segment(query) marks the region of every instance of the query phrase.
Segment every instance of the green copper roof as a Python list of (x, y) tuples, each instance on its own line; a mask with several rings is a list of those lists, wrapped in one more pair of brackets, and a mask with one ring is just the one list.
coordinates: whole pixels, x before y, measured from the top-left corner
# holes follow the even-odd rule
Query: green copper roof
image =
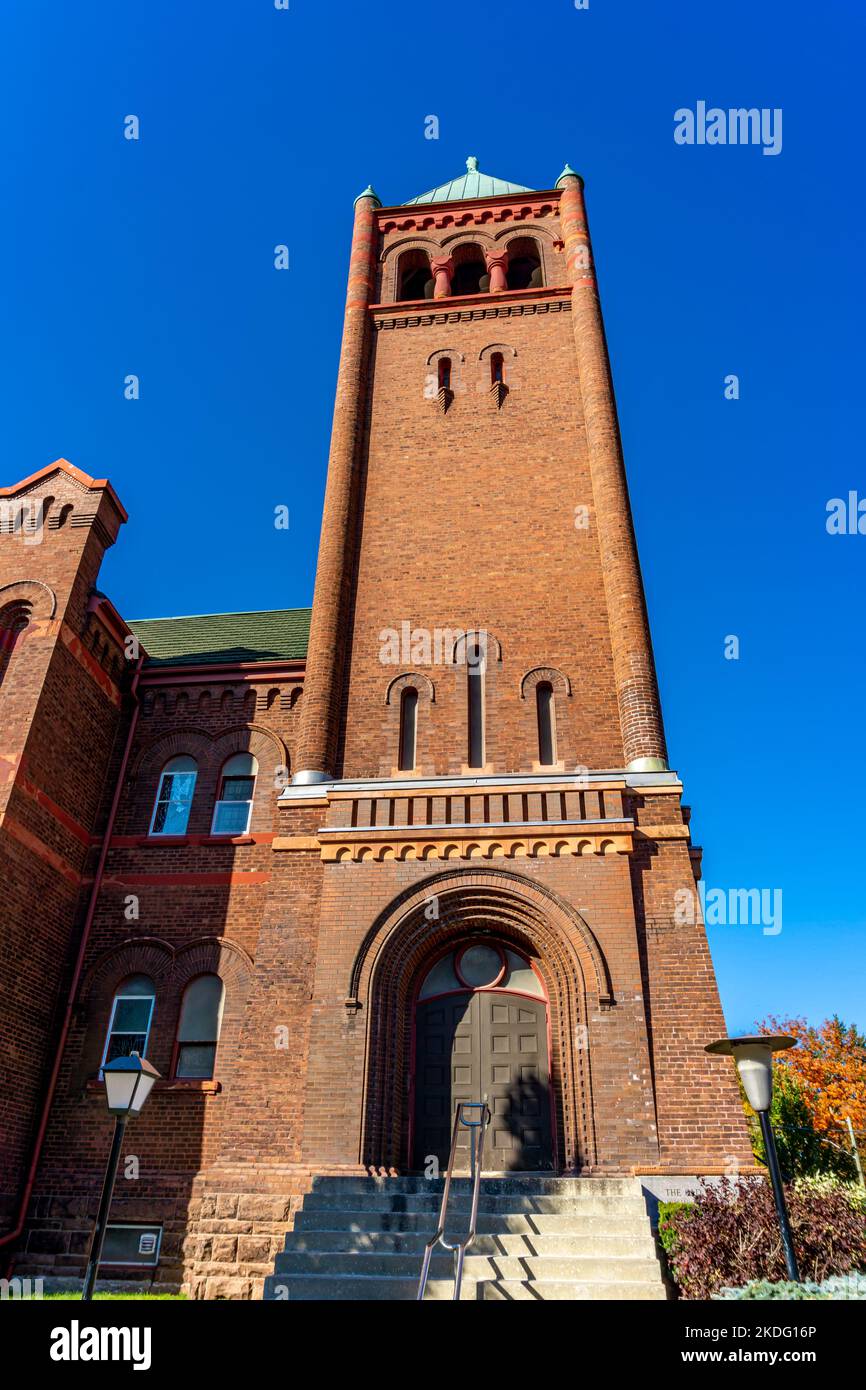
[(478, 159), (472, 155), (466, 162), (467, 172), (463, 175), (440, 185), (429, 191), (408, 200), (404, 206), (474, 199), (534, 191), (524, 186), (504, 181), (478, 171)]
[(311, 609), (303, 608), (137, 620), (128, 623), (147, 654), (146, 667), (155, 667), (250, 662), (306, 658)]

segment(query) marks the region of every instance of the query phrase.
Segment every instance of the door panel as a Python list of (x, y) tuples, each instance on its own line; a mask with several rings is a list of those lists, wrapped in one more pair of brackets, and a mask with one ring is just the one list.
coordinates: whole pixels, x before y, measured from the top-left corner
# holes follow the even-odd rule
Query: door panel
[[(485, 1170), (540, 1170), (552, 1168), (552, 1151), (547, 1042), (547, 1015), (545, 1002), (499, 992), (466, 992), (419, 1003), (416, 1014), (414, 1167), (423, 1170), (427, 1157), (436, 1155), (442, 1171), (446, 1168), (454, 1114), (459, 1100), (478, 1101), (486, 1094), (492, 1115), (485, 1142)], [(461, 1129), (456, 1168), (464, 1173), (469, 1168), (469, 1132)]]

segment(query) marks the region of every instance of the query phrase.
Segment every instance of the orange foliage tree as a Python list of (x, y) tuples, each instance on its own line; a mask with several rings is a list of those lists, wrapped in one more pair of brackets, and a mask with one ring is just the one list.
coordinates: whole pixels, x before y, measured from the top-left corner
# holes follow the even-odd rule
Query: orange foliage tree
[(786, 1052), (776, 1054), (776, 1065), (785, 1067), (796, 1080), (809, 1110), (815, 1131), (835, 1138), (843, 1132), (847, 1138), (846, 1117), (850, 1118), (858, 1138), (866, 1133), (866, 1039), (853, 1024), (846, 1024), (835, 1015), (814, 1028), (803, 1018), (784, 1019), (768, 1018), (759, 1025), (759, 1032), (775, 1034), (786, 1034), (796, 1038), (798, 1045)]

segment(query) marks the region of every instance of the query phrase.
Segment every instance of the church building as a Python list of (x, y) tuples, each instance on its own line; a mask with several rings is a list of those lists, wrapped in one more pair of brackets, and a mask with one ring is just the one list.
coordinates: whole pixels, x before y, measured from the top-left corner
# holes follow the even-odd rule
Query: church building
[[(161, 1074), (144, 1111), (127, 1128), (100, 1277), (184, 1287), (193, 1297), (359, 1297), (357, 1277), (387, 1276), (384, 1248), (404, 1263), (369, 1295), (406, 1297), (434, 1218), (458, 1100), (487, 1101), (484, 1174), (491, 1203), (569, 1202), (603, 1192), (648, 1199), (753, 1163), (732, 1065), (703, 1051), (725, 1030), (696, 887), (701, 872), (679, 776), (669, 763), (581, 178), (567, 166), (552, 188), (537, 191), (481, 173), (473, 157), (462, 175), (407, 202), (384, 207), (370, 186), (357, 198), (313, 608), (126, 620), (97, 585), (103, 555), (127, 517), (114, 487), (62, 459), (0, 489), (0, 1275), (82, 1277), (112, 1134), (101, 1068), (116, 1056), (138, 1050)], [(416, 1215), (398, 1227), (416, 1242), (349, 1247), (322, 1213), (352, 1212), (352, 1229), (386, 1208)], [(572, 1265), (548, 1284), (573, 1297), (597, 1276)], [(489, 1296), (518, 1296), (529, 1275), (491, 1273)], [(638, 1275), (612, 1246), (611, 1295)], [(650, 566), (658, 536), (641, 539)]]

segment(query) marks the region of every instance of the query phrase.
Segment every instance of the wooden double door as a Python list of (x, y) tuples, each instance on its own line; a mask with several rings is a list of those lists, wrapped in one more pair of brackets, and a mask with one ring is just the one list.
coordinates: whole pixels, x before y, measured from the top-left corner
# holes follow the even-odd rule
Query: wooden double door
[[(547, 1006), (545, 1000), (496, 990), (466, 991), (420, 1001), (416, 1010), (416, 1028), (413, 1166), (422, 1171), (435, 1155), (443, 1173), (447, 1165), (454, 1115), (458, 1101), (481, 1101), (486, 1095), (492, 1118), (485, 1138), (484, 1171), (536, 1171), (552, 1169), (553, 1157), (547, 1029)], [(469, 1167), (469, 1131), (462, 1131), (455, 1171), (466, 1172)]]

